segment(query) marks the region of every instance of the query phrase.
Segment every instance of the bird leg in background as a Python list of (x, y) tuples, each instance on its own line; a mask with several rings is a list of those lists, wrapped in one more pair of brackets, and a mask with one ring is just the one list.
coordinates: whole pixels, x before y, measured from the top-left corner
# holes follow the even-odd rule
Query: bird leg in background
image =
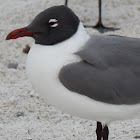
[(65, 0), (65, 6), (68, 6), (68, 0)]
[(97, 126), (96, 130), (97, 140), (101, 140), (102, 136), (102, 126), (101, 122), (97, 122)]
[(105, 127), (103, 129), (103, 134), (102, 132), (103, 140), (108, 140), (109, 132), (108, 126), (106, 124)]
[(102, 33), (110, 31), (118, 30), (120, 30), (116, 28), (106, 27), (104, 26), (102, 22), (102, 0), (98, 0), (99, 6), (99, 18), (97, 24), (94, 26), (86, 26), (85, 24), (85, 27), (88, 27), (95, 28), (100, 32)]

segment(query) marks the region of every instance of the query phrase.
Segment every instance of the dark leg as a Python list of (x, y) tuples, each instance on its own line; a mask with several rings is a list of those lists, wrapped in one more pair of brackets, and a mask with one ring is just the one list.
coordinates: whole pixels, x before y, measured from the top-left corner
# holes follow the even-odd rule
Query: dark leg
[(96, 130), (97, 140), (101, 140), (102, 136), (102, 126), (101, 122), (97, 122), (97, 126)]
[(103, 140), (108, 140), (109, 132), (108, 126), (106, 124), (105, 127), (103, 129), (103, 134), (102, 132)]
[(96, 28), (100, 28), (98, 27), (102, 28), (105, 28), (103, 24), (102, 23), (102, 0), (98, 0), (99, 8), (99, 18), (97, 24), (93, 27)]
[(65, 6), (68, 6), (68, 0), (65, 0)]
[(102, 0), (98, 0), (99, 6), (99, 18), (97, 24), (94, 26), (86, 26), (84, 27), (89, 27), (96, 28), (99, 32), (103, 33), (109, 31), (119, 30), (115, 28), (105, 27), (102, 23)]

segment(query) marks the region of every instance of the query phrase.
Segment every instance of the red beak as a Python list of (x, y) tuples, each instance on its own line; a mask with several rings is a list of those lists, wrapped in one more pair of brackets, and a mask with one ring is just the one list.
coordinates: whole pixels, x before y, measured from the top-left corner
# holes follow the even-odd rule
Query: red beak
[(36, 32), (29, 31), (27, 28), (28, 27), (23, 27), (25, 28), (17, 29), (8, 34), (8, 37), (7, 35), (6, 40), (12, 39), (16, 39), (20, 37), (28, 36), (32, 37)]

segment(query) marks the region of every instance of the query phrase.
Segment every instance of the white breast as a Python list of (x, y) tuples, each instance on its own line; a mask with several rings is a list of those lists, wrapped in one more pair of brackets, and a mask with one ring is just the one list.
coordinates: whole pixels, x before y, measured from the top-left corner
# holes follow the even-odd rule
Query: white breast
[[(27, 71), (27, 74), (33, 86), (37, 91), (47, 102), (47, 103), (52, 105), (58, 108), (67, 113), (80, 117), (87, 119), (91, 119), (100, 121), (104, 122), (108, 122), (119, 119), (123, 119), (127, 117), (128, 115), (131, 119), (131, 117), (135, 117), (133, 112), (137, 111), (140, 107), (133, 105), (135, 106), (123, 106), (111, 105), (95, 101), (87, 97), (70, 91), (61, 84), (58, 77), (60, 71), (63, 66), (69, 63), (76, 62), (80, 61), (80, 58), (73, 53), (77, 51), (77, 50), (81, 48), (87, 41), (89, 39), (89, 35), (87, 35), (81, 22), (80, 24), (77, 33), (69, 39), (63, 42), (56, 45), (51, 46), (49, 45), (47, 46), (34, 44), (31, 49), (28, 55), (26, 67)], [(122, 118), (122, 114), (123, 112), (123, 116)]]

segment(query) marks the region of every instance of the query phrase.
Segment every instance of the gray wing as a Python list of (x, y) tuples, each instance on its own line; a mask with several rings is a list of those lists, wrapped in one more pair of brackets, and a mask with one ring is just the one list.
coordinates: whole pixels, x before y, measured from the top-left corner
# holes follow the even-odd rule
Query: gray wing
[(61, 82), (64, 86), (70, 90), (89, 97), (95, 100), (107, 103), (116, 104), (135, 104), (140, 103), (140, 40), (138, 39), (124, 37), (114, 36), (91, 36), (91, 38), (87, 45), (83, 47), (84, 48), (75, 54), (79, 55), (83, 61), (70, 64), (67, 65), (62, 68), (59, 74), (59, 78)]
[(140, 39), (131, 38), (127, 37), (115, 36), (111, 36), (99, 35), (97, 36), (93, 35), (84, 48), (76, 53), (78, 55), (84, 60), (94, 65), (99, 68), (104, 69), (108, 68), (109, 67), (114, 67), (128, 65), (126, 66), (136, 65), (140, 65)]

